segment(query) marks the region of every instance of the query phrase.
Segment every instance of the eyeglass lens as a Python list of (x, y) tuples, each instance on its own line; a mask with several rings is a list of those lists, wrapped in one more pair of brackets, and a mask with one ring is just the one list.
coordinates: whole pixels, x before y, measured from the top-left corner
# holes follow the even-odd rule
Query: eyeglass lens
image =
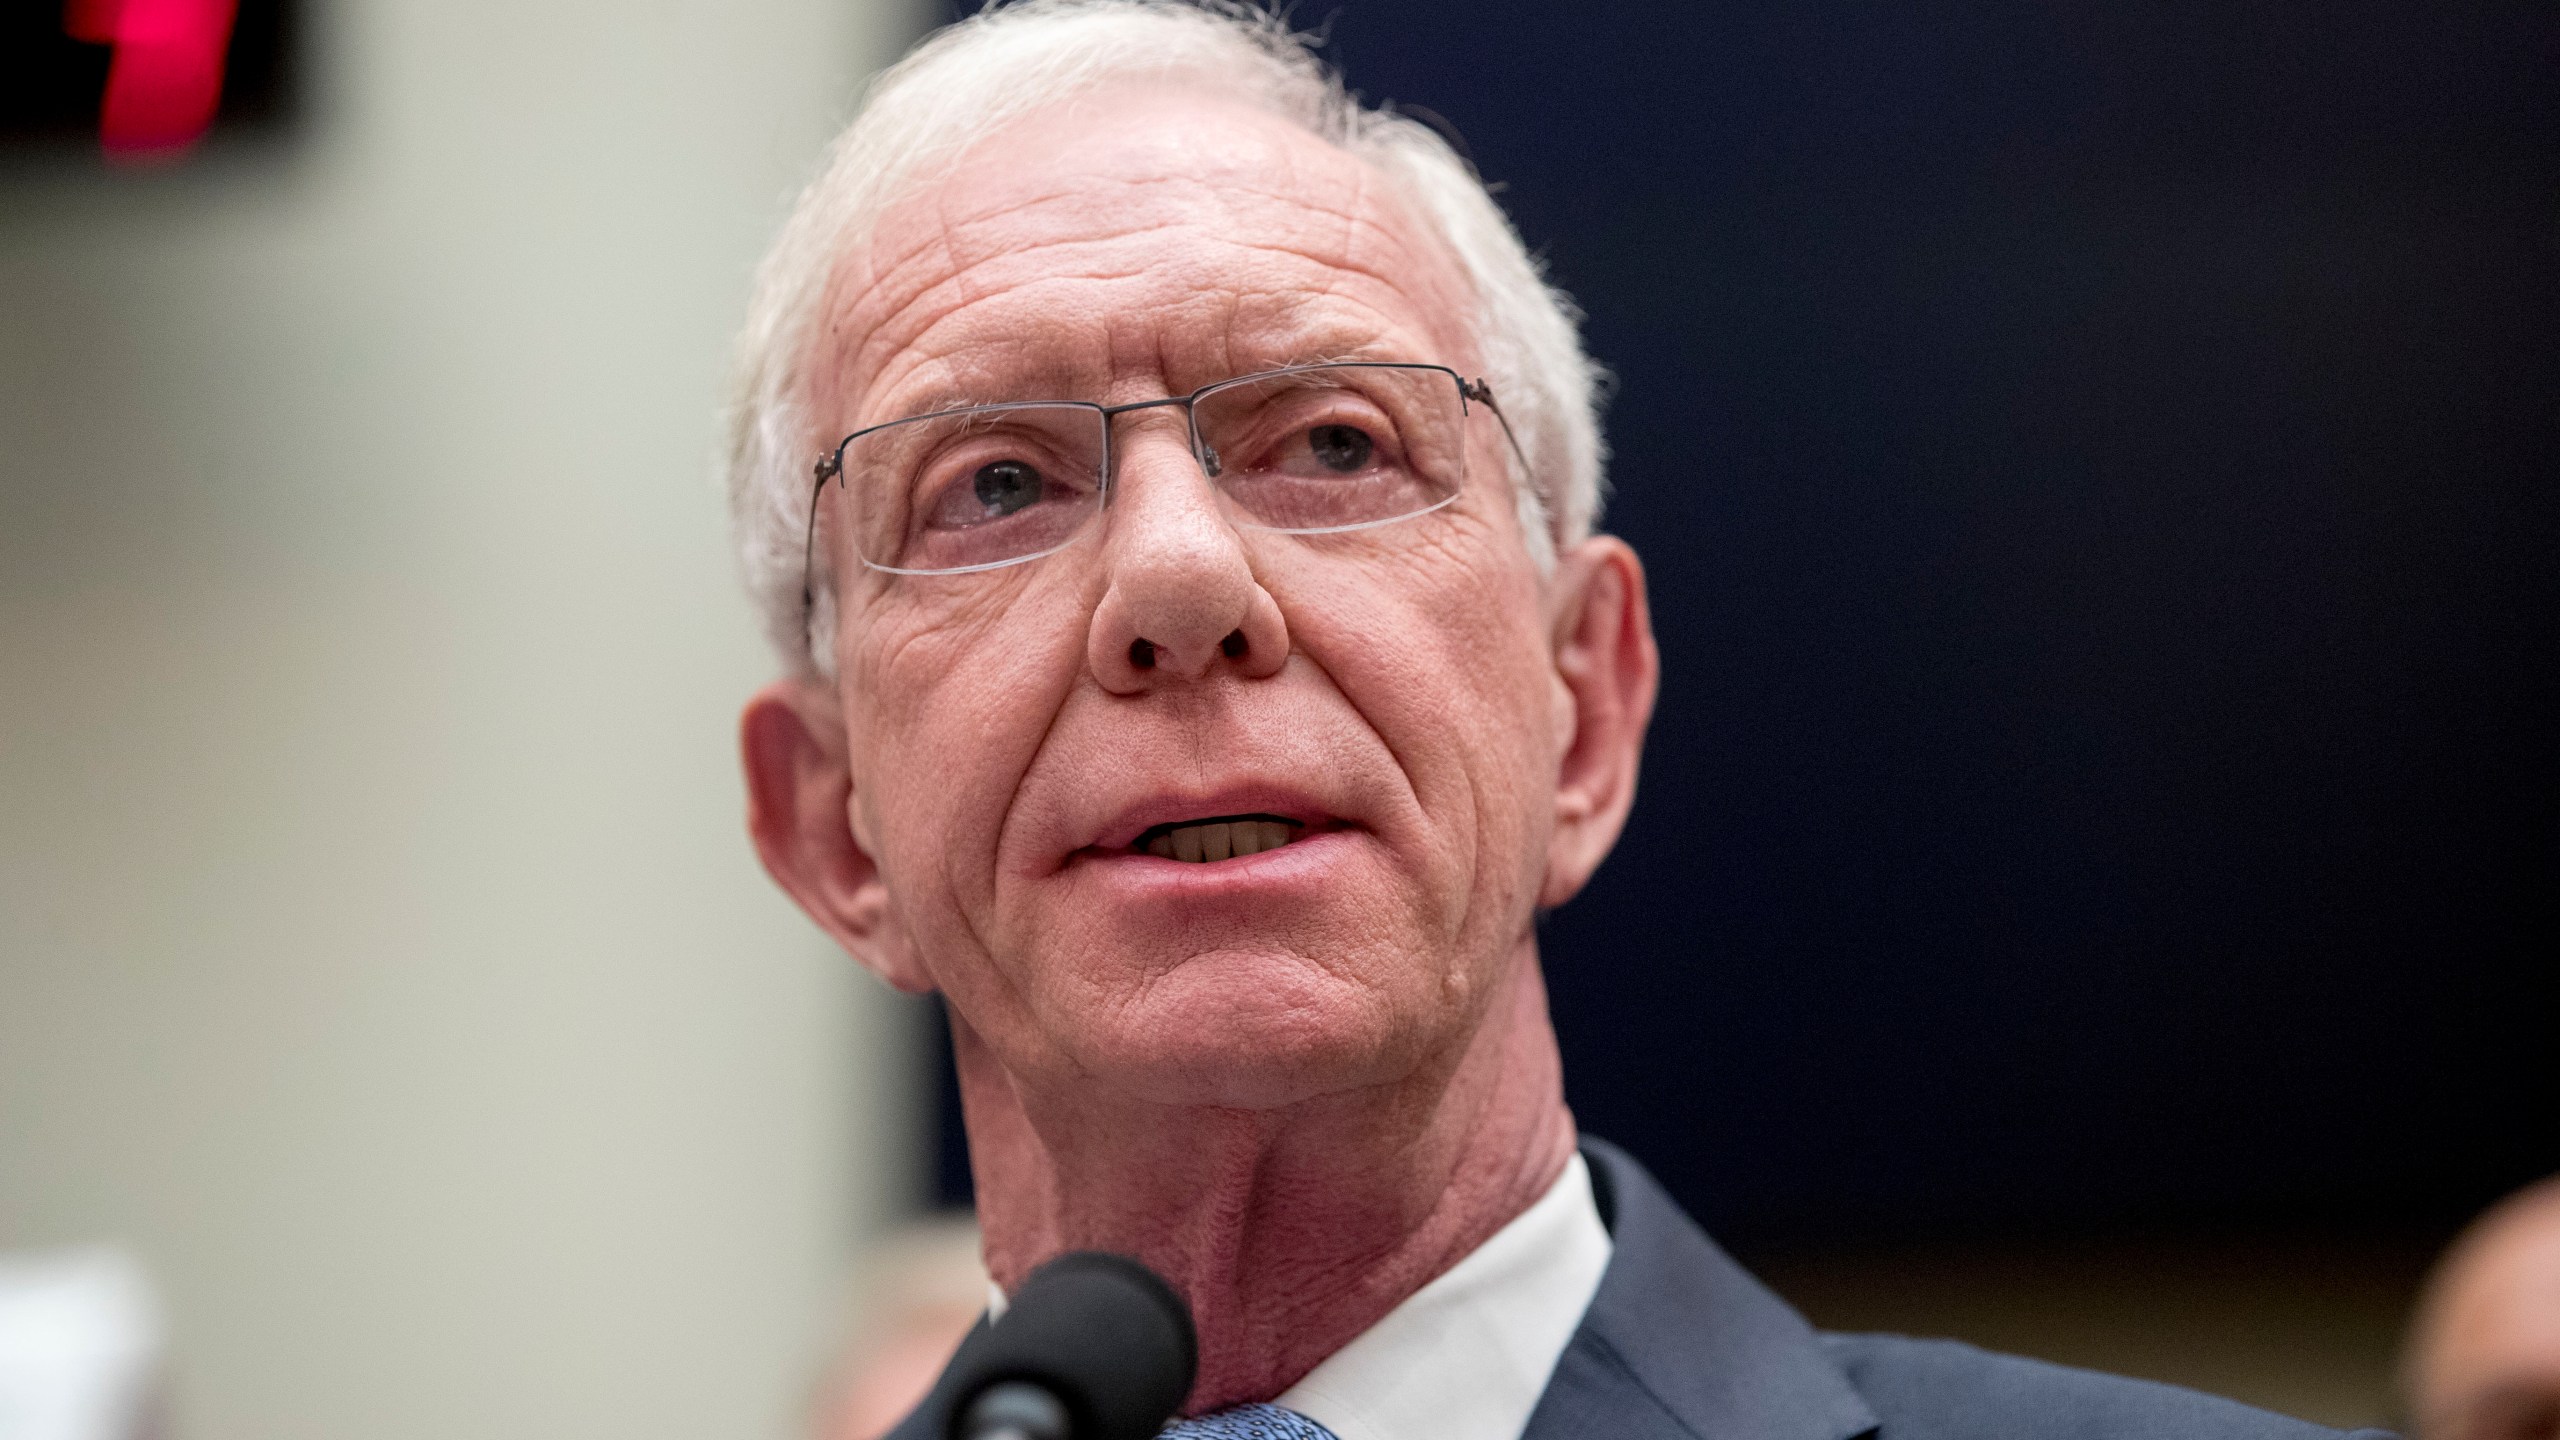
[[(1455, 498), (1463, 479), (1465, 405), (1454, 375), (1433, 366), (1344, 365), (1309, 367), (1231, 382), (1202, 391), (1190, 408), (1195, 454), (1237, 523), (1247, 527), (1302, 533), (1358, 529), (1423, 514)], [(867, 563), (890, 570), (940, 572), (986, 568), (1051, 553), (1076, 537), (1102, 509), (1111, 417), (1090, 404), (1024, 403), (981, 407), (894, 423), (854, 437), (845, 447), (842, 468), (859, 552)]]

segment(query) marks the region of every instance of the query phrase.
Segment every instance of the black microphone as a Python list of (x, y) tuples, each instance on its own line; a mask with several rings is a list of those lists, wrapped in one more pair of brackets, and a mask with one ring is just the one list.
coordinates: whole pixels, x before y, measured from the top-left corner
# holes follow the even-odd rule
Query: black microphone
[(941, 1440), (1153, 1440), (1190, 1390), (1197, 1366), (1196, 1335), (1187, 1305), (1168, 1283), (1133, 1259), (1103, 1252), (1074, 1252), (1036, 1269), (1012, 1298), (1003, 1316), (971, 1338), (938, 1388), (949, 1401)]

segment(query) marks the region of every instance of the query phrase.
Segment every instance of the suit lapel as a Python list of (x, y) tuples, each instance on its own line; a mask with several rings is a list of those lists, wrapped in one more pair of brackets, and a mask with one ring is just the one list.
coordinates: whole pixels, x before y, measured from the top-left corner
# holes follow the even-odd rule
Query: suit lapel
[(1847, 1440), (1874, 1430), (1877, 1422), (1805, 1321), (1719, 1250), (1633, 1160), (1607, 1143), (1586, 1138), (1583, 1147), (1613, 1239), (1613, 1255), (1593, 1301), (1524, 1431), (1523, 1440), (1574, 1440), (1598, 1434), (1634, 1440)]

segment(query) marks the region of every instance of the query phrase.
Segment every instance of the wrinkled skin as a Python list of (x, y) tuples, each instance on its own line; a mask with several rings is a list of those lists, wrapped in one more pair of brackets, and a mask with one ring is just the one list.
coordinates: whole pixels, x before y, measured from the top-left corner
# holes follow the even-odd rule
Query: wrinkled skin
[[(1573, 1146), (1537, 964), (1532, 914), (1575, 893), (1616, 838), (1630, 802), (1656, 667), (1638, 562), (1608, 536), (1571, 548), (1543, 575), (1518, 529), (1501, 430), (1482, 410), (1469, 423), (1466, 491), (1446, 510), (1376, 531), (1311, 538), (1237, 529), (1186, 447), (1177, 410), (1119, 420), (1116, 495), (1100, 523), (1068, 551), (987, 574), (905, 578), (862, 569), (831, 516), (821, 535), (839, 573), (837, 681), (784, 680), (756, 696), (743, 721), (753, 833), (768, 867), (822, 926), (892, 985), (949, 998), (992, 1273), (1007, 1287), (1063, 1248), (1139, 1254), (1186, 1292), (1202, 1330), (1194, 1411), (1273, 1396), (1544, 1193)], [(1111, 92), (1010, 127), (893, 212), (837, 269), (810, 374), (811, 454), (853, 428), (965, 400), (1155, 398), (1256, 369), (1332, 357), (1419, 360), (1481, 374), (1464, 274), (1364, 164), (1277, 119), (1202, 95)], [(1127, 848), (1147, 824), (1246, 811), (1303, 819), (1306, 839), (1246, 860), (1188, 866)]]

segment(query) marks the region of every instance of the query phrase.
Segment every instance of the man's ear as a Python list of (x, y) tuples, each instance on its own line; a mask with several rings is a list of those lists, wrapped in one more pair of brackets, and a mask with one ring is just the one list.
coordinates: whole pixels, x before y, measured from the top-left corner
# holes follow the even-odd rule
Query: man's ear
[(741, 746), (747, 784), (749, 833), (768, 872), (823, 929), (860, 963), (899, 990), (922, 994), (931, 989), (873, 859), (856, 840), (851, 823), (852, 788), (841, 707), (820, 681), (786, 679), (767, 685), (749, 700), (741, 719)]
[(1651, 626), (1642, 564), (1630, 547), (1612, 535), (1589, 538), (1559, 558), (1551, 592), (1553, 653), (1569, 724), (1561, 733), (1554, 828), (1538, 905), (1558, 906), (1579, 891), (1618, 839), (1633, 801), (1643, 742), (1657, 694), (1659, 659)]

